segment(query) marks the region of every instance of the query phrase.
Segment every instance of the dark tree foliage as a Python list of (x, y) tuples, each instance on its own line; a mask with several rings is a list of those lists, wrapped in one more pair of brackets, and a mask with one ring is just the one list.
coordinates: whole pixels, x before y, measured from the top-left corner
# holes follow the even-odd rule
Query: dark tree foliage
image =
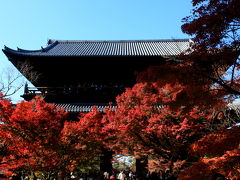
[(240, 15), (239, 11), (240, 1), (238, 0), (192, 0), (194, 8), (191, 16), (188, 16), (182, 20), (186, 23), (182, 26), (183, 32), (194, 36), (194, 41), (197, 42), (197, 47), (211, 48), (234, 47), (239, 47), (239, 42), (240, 38), (239, 34), (240, 26)]
[(240, 5), (240, 0), (192, 0), (193, 7), (192, 15), (187, 17), (183, 19), (184, 24), (182, 26), (182, 31), (192, 36), (193, 36), (193, 42), (194, 42), (192, 46), (190, 60), (203, 75), (219, 85), (224, 88), (225, 91), (234, 96), (235, 95), (239, 96), (240, 94), (239, 88), (240, 82), (239, 77), (239, 73), (240, 35), (240, 15), (239, 11)]

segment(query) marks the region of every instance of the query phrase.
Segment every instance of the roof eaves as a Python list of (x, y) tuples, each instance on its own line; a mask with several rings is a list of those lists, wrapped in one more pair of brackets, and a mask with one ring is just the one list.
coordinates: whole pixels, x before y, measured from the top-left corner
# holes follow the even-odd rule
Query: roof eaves
[(12, 49), (6, 46), (3, 47), (5, 48), (1, 50), (4, 52), (13, 54), (24, 55), (33, 56), (37, 56), (44, 55), (40, 53), (46, 52), (58, 44), (58, 41), (55, 41), (55, 42), (51, 44), (44, 48), (42, 46), (40, 50), (28, 50), (22, 49), (17, 47), (17, 50)]

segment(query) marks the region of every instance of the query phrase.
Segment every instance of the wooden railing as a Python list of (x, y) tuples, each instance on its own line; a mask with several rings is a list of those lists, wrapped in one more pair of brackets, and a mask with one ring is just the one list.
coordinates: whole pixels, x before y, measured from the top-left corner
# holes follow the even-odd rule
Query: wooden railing
[(118, 87), (81, 87), (78, 88), (74, 87), (25, 87), (24, 94), (27, 95), (68, 95), (72, 94), (76, 95), (85, 94), (90, 94), (94, 93), (101, 94), (118, 94), (123, 92), (125, 88), (121, 87), (122, 88)]

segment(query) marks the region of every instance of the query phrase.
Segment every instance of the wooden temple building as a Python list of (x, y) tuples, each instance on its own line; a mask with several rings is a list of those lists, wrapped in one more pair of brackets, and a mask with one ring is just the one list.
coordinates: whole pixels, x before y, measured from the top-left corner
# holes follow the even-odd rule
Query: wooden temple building
[(126, 87), (130, 87), (134, 85), (137, 72), (145, 71), (150, 66), (156, 66), (165, 63), (167, 60), (172, 59), (189, 48), (190, 43), (190, 39), (173, 39), (171, 40), (115, 40), (87, 41), (49, 40), (46, 47), (36, 50), (25, 50), (19, 48), (15, 50), (5, 46), (3, 51), (11, 63), (18, 68), (23, 63), (27, 63), (32, 67), (31, 70), (37, 73), (39, 77), (35, 82), (32, 82), (35, 87), (30, 87), (26, 86), (22, 97), (27, 101), (32, 99), (35, 95), (40, 94), (44, 96), (46, 101), (62, 107), (67, 111), (74, 113), (85, 112), (90, 112), (93, 106), (97, 106), (100, 112), (111, 102), (115, 103), (115, 97), (123, 92)]
[(129, 40), (107, 41), (77, 41), (49, 40), (46, 47), (39, 50), (28, 50), (20, 49), (14, 50), (5, 46), (3, 51), (11, 63), (18, 68), (21, 64), (26, 63), (31, 67), (31, 71), (33, 71), (40, 77), (33, 83), (35, 87), (26, 87), (22, 97), (27, 101), (32, 99), (35, 95), (40, 94), (44, 96), (46, 101), (50, 103), (55, 103), (60, 106), (64, 107), (66, 111), (75, 112), (85, 112), (90, 111), (93, 105), (99, 106), (99, 111), (110, 102), (114, 102), (117, 95), (122, 93), (126, 87), (130, 87), (135, 83), (136, 73), (146, 70), (150, 66), (154, 66), (159, 65), (165, 62), (169, 59), (175, 57), (184, 51), (189, 48), (189, 39), (178, 39), (174, 40)]

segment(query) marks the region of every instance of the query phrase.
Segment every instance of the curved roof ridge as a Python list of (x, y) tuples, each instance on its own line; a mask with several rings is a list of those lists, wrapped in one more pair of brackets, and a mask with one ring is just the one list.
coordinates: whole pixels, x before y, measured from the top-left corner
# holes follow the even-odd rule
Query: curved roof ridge
[(4, 45), (4, 49), (3, 50), (16, 52), (18, 51), (11, 48), (7, 47), (9, 46)]
[(24, 52), (41, 52), (42, 50), (41, 49), (37, 50), (28, 50), (17, 47), (17, 51)]
[(28, 50), (17, 47), (17, 50), (10, 48), (6, 46), (5, 45), (3, 50), (8, 51), (14, 52), (27, 53), (34, 53), (45, 52), (52, 48), (59, 43), (57, 42), (59, 41), (56, 41), (48, 45), (44, 48), (45, 47), (41, 47), (41, 49), (35, 50)]
[(187, 42), (188, 42), (192, 39), (176, 39), (172, 38), (174, 39), (153, 39), (137, 40), (58, 40), (52, 39), (48, 40), (48, 44), (51, 44), (56, 42), (63, 43), (89, 43), (87, 42), (91, 43), (95, 43), (100, 42), (100, 43), (107, 42), (112, 43), (117, 42), (115, 43), (128, 42), (184, 42), (182, 41)]
[(47, 47), (43, 48), (44, 50), (44, 52), (49, 50), (58, 44), (58, 41), (54, 41), (53, 43), (47, 45)]
[(17, 50), (10, 48), (6, 46), (3, 47), (5, 48), (1, 50), (8, 56), (7, 54), (11, 54), (22, 55), (34, 54), (38, 54), (44, 52), (41, 50), (26, 50), (19, 48), (17, 48)]

